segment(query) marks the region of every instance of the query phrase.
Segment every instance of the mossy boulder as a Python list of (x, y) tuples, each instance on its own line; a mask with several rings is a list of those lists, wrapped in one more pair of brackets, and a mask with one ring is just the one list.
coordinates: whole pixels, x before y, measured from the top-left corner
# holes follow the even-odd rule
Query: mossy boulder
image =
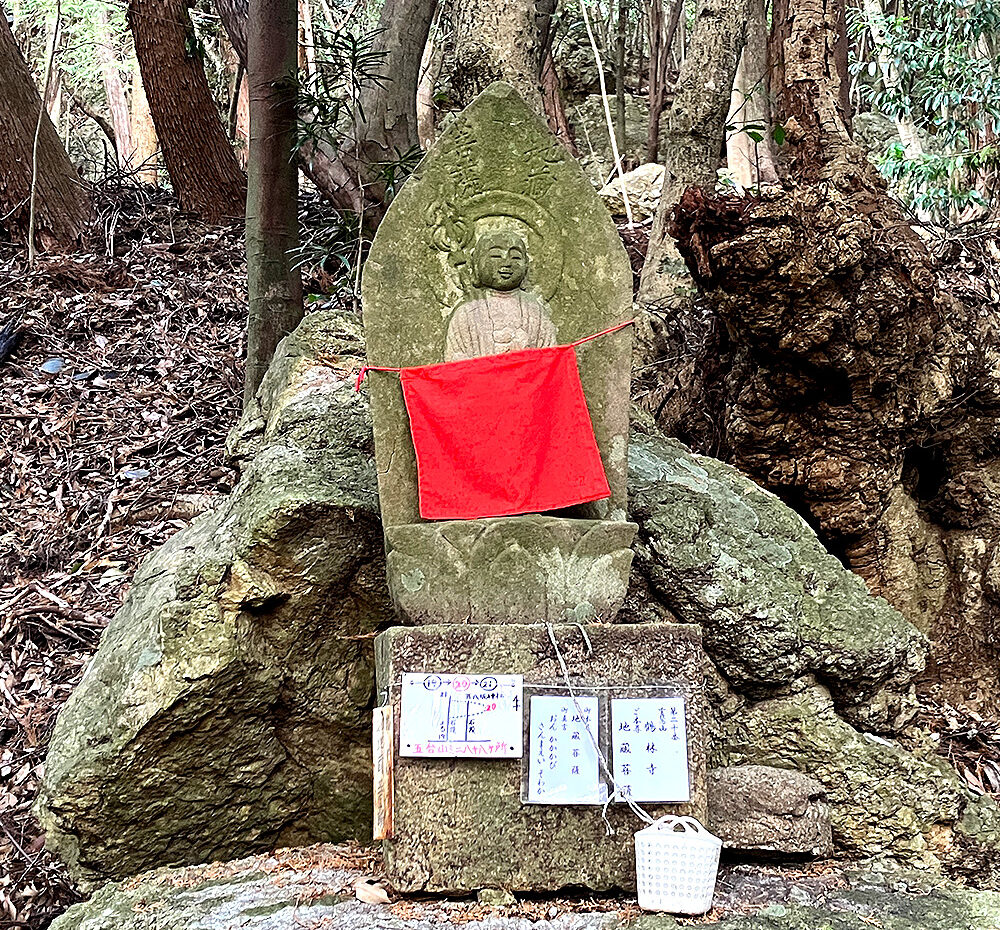
[(56, 723), (37, 809), (50, 846), (83, 884), (160, 865), (225, 858), (284, 844), (367, 835), (370, 815), (369, 711), (374, 687), (371, 635), (389, 622), (368, 406), (352, 389), (361, 351), (359, 326), (347, 317), (317, 312), (281, 344), (258, 398), (231, 438), (231, 452), (244, 466), (235, 492), (216, 510), (196, 520), (142, 563), (123, 606), (106, 630), (97, 653)]
[(722, 721), (714, 763), (729, 765), (755, 764), (800, 770), (818, 780), (827, 791), (834, 842), (838, 848), (859, 855), (886, 853), (930, 867), (941, 868), (947, 855), (952, 827), (959, 820), (970, 797), (953, 769), (931, 751), (924, 755), (908, 751), (891, 740), (860, 733), (838, 716), (827, 688), (805, 681), (797, 693), (759, 702)]
[(840, 714), (863, 728), (891, 732), (907, 722), (915, 709), (911, 681), (924, 667), (927, 645), (924, 637), (882, 598), (872, 596), (863, 581), (824, 549), (814, 532), (791, 508), (733, 468), (717, 460), (693, 454), (680, 443), (653, 433), (635, 434), (629, 452), (631, 517), (640, 527), (635, 557), (657, 597), (681, 619), (703, 625), (705, 648), (730, 684), (747, 693), (766, 694), (808, 673), (828, 681)]

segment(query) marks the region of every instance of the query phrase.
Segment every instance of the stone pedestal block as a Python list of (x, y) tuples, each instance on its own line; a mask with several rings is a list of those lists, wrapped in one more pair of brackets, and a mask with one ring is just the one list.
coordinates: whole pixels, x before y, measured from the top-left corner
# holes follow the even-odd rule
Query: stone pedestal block
[(388, 578), (394, 603), (401, 617), (409, 623), (504, 623), (613, 621), (627, 591), (636, 526), (632, 523), (533, 515), (517, 517), (390, 526), (386, 528)]
[[(467, 892), (485, 887), (543, 891), (578, 885), (595, 890), (635, 887), (633, 833), (644, 825), (624, 804), (610, 804), (606, 816), (615, 833), (609, 836), (600, 806), (526, 805), (521, 800), (522, 759), (397, 758), (394, 764), (394, 836), (385, 842), (386, 866), (391, 884), (399, 891)], [(675, 624), (605, 625), (556, 624), (551, 629), (575, 687), (624, 688), (647, 685), (664, 686), (664, 693), (685, 698), (691, 795), (690, 804), (642, 805), (651, 815), (684, 814), (706, 819), (706, 715), (700, 627)], [(406, 673), (521, 674), (525, 684), (564, 688), (564, 676), (545, 625), (432, 625), (388, 630), (375, 640), (379, 689), (387, 691), (398, 712), (401, 677)], [(609, 696), (636, 696), (611, 690)]]

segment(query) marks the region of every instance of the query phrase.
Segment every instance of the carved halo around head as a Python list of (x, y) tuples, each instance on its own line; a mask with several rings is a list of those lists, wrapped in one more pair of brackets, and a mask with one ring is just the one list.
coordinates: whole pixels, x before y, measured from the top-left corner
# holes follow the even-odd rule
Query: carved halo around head
[(461, 291), (467, 293), (474, 285), (471, 260), (476, 241), (483, 234), (496, 230), (517, 232), (526, 241), (529, 265), (526, 284), (548, 301), (555, 294), (561, 281), (564, 257), (561, 231), (551, 214), (536, 201), (524, 195), (502, 190), (490, 190), (465, 201), (451, 216), (438, 216), (433, 228), (432, 243), (436, 249), (451, 253), (450, 262), (460, 280), (455, 282)]

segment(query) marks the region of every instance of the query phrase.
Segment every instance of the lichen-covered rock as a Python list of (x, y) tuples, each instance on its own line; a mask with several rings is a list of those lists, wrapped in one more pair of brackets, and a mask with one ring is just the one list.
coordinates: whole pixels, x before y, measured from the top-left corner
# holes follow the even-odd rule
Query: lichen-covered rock
[(797, 771), (758, 765), (740, 765), (713, 769), (708, 773), (709, 827), (732, 850), (825, 856), (833, 853), (832, 836), (825, 790), (818, 781)]
[(626, 210), (622, 190), (623, 180), (629, 199), (629, 205), (632, 211), (633, 219), (638, 220), (652, 217), (655, 213), (659, 203), (665, 169), (663, 165), (655, 163), (646, 163), (624, 174), (622, 178), (614, 177), (600, 189), (599, 195), (613, 215), (626, 215)]
[(822, 685), (803, 683), (802, 690), (787, 696), (761, 701), (720, 722), (720, 733), (713, 764), (726, 765), (754, 764), (796, 769), (817, 779), (827, 791), (834, 840), (839, 849), (862, 855), (886, 854), (934, 868), (942, 868), (948, 857), (951, 831), (970, 798), (953, 769), (937, 756), (924, 757), (907, 751), (888, 739), (859, 733), (837, 715), (828, 691)]
[(731, 467), (708, 457), (694, 455), (678, 442), (653, 435), (634, 435), (629, 454), (631, 516), (640, 526), (636, 555), (656, 594), (679, 618), (703, 625), (705, 648), (735, 688), (752, 693), (787, 683), (812, 672), (829, 683), (841, 714), (864, 728), (892, 732), (913, 716), (912, 679), (924, 666), (926, 639), (883, 599), (872, 596), (861, 579), (828, 553), (805, 522), (780, 500)]
[(360, 364), (359, 326), (347, 317), (317, 312), (282, 343), (256, 402), (232, 436), (231, 451), (246, 467), (234, 493), (218, 509), (196, 520), (142, 563), (123, 606), (110, 624), (83, 679), (58, 718), (37, 809), (49, 843), (82, 882), (125, 875), (158, 865), (225, 858), (289, 843), (335, 839), (366, 834), (370, 816), (369, 709), (373, 694), (371, 634), (390, 620), (367, 404), (353, 389), (353, 373)]
[[(50, 925), (52, 930), (300, 930), (304, 927), (354, 930), (447, 930), (677, 930), (692, 923), (664, 915), (635, 915), (634, 900), (602, 901), (601, 912), (567, 908), (565, 900), (515, 902), (501, 892), (489, 895), (491, 906), (459, 900), (406, 901), (403, 907), (367, 904), (355, 899), (352, 885), (363, 874), (334, 847), (321, 846), (207, 866), (160, 870), (102, 888), (89, 901), (75, 905)], [(970, 890), (938, 877), (902, 872), (879, 874), (833, 872), (826, 879), (768, 870), (767, 874), (742, 868), (724, 871), (716, 891), (713, 927), (723, 930), (996, 930), (1000, 927), (1000, 893)]]

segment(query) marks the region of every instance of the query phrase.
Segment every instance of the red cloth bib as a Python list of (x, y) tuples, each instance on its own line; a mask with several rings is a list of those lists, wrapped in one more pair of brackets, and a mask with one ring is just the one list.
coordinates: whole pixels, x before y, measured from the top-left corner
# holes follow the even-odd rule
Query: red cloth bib
[(470, 519), (549, 511), (611, 496), (580, 381), (573, 345), (517, 351), (501, 355), (402, 369), (400, 376), (416, 454), (420, 516), (431, 520)]

